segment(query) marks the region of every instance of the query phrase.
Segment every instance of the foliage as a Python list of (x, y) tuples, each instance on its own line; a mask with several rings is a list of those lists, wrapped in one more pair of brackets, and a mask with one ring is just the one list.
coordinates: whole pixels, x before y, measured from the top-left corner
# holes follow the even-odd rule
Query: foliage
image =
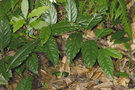
[(36, 51), (45, 53), (49, 59), (53, 64), (55, 67), (57, 65), (59, 57), (59, 52), (57, 44), (55, 39), (52, 35), (47, 42), (46, 43), (46, 44), (41, 47), (39, 47), (41, 46), (37, 47)]
[(75, 24), (70, 24), (69, 22), (64, 20), (65, 21), (62, 21), (53, 25), (52, 26), (52, 34), (57, 36), (57, 35), (65, 33), (72, 31), (75, 31), (81, 28), (82, 28), (82, 26), (78, 24), (74, 23)]
[(66, 54), (68, 58), (69, 63), (72, 63), (70, 62), (74, 59), (76, 55), (79, 51), (81, 47), (82, 43), (82, 35), (79, 33), (74, 33), (72, 34), (71, 34), (67, 40), (66, 44), (67, 42), (66, 47)]
[(19, 83), (16, 89), (14, 90), (31, 90), (32, 86), (32, 77), (28, 76), (24, 78), (19, 82)]
[(122, 57), (121, 53), (116, 50), (112, 48), (105, 48), (106, 52), (109, 56), (113, 56), (112, 57), (121, 59)]
[(131, 26), (128, 16), (126, 5), (126, 0), (113, 0), (111, 3), (110, 12), (111, 18), (115, 20), (114, 21), (120, 20), (123, 25), (124, 25), (124, 29), (128, 34), (130, 38), (131, 39), (132, 39)]
[(18, 66), (25, 60), (35, 47), (38, 42), (36, 39), (35, 41), (33, 41), (29, 42), (25, 45), (18, 51), (16, 53), (13, 57), (9, 58), (9, 64), (6, 71), (7, 71)]
[(102, 29), (97, 29), (95, 33), (95, 34), (97, 38), (101, 38), (109, 34), (114, 30), (110, 29), (104, 28)]
[(8, 84), (8, 80), (9, 80), (11, 76), (12, 78), (12, 75), (11, 70), (10, 70), (6, 72), (6, 70), (8, 66), (7, 61), (8, 63), (8, 58), (10, 57), (5, 57), (4, 59), (0, 61), (0, 67), (1, 65), (0, 70), (1, 79), (3, 79), (2, 82), (0, 80), (0, 84), (1, 82), (2, 84), (4, 80), (5, 84)]
[(93, 40), (88, 40), (84, 42), (81, 49), (82, 55), (82, 59), (84, 60), (84, 64), (90, 68), (91, 67), (95, 64), (97, 58), (98, 48), (98, 47), (95, 41)]
[(26, 65), (29, 69), (31, 71), (35, 74), (38, 74), (38, 58), (36, 54), (34, 53), (32, 53), (30, 57), (27, 59), (26, 64)]
[(110, 40), (112, 40), (110, 41), (114, 40), (114, 44), (126, 43), (127, 42), (130, 40), (128, 37), (124, 37), (126, 33), (124, 30), (120, 30), (118, 31), (113, 34), (112, 35)]
[(43, 13), (41, 18), (46, 22), (49, 24), (51, 24), (51, 25), (56, 23), (57, 21), (57, 13), (55, 8), (53, 4), (48, 0), (39, 0), (39, 4), (42, 6), (48, 6), (50, 8), (48, 10)]
[(113, 68), (113, 64), (111, 59), (109, 55), (107, 54), (105, 49), (101, 49), (98, 51), (98, 55), (97, 59), (100, 66), (107, 75), (112, 79), (113, 79), (113, 70), (114, 72)]
[(27, 16), (29, 7), (28, 0), (22, 0), (21, 7), (22, 12), (24, 17), (26, 18)]
[(41, 41), (41, 45), (45, 44), (49, 38), (51, 33), (51, 29), (47, 27), (43, 27), (40, 31), (40, 35), (39, 36)]
[[(97, 42), (102, 38), (106, 40), (106, 37), (110, 34), (112, 34), (110, 41), (114, 42), (114, 44), (123, 44), (128, 45), (132, 38), (131, 27), (126, 7), (126, 0), (81, 0), (57, 0), (58, 3), (55, 4), (50, 2), (49, 0), (36, 0), (36, 2), (33, 0), (2, 0), (0, 3), (0, 51), (3, 55), (0, 61), (0, 84), (4, 84), (8, 85), (9, 81), (12, 77), (12, 71), (16, 71), (18, 74), (23, 76), (22, 74), (25, 69), (27, 69), (33, 73), (33, 74), (38, 75), (38, 66), (39, 68), (37, 53), (41, 52), (45, 54), (53, 65), (56, 67), (59, 61), (59, 56), (60, 52), (56, 41), (56, 37), (66, 33), (68, 33), (69, 36), (66, 42), (66, 47), (65, 49), (70, 65), (79, 52), (81, 54), (84, 64), (89, 68), (93, 67), (96, 61), (105, 73), (113, 80), (114, 67), (113, 69), (112, 57), (118, 59), (122, 59), (122, 54), (116, 50), (112, 48), (108, 47), (105, 48)], [(16, 89), (17, 90), (30, 90), (31, 88), (32, 80), (31, 76), (28, 75), (20, 81)], [(86, 30), (93, 30), (96, 36), (96, 39), (91, 38), (87, 38), (83, 32)], [(66, 16), (62, 20), (58, 17), (61, 11), (58, 9), (59, 5), (65, 9), (66, 15), (61, 16)], [(5, 53), (11, 50), (15, 50), (16, 51), (15, 55), (11, 57), (7, 57)], [(112, 24), (110, 28), (106, 27), (97, 27), (104, 25), (106, 21), (111, 20), (111, 24)], [(124, 27), (123, 30), (116, 30), (114, 26), (117, 24), (123, 24)], [(67, 72), (62, 74), (65, 76), (68, 76)], [(128, 36), (125, 35), (128, 34)]]
[(43, 7), (39, 7), (35, 9), (30, 13), (28, 17), (35, 17), (35, 16), (39, 17), (42, 13), (48, 9), (48, 7), (46, 6), (41, 6)]
[(67, 2), (65, 8), (65, 9), (67, 13), (67, 17), (69, 22), (75, 22), (77, 17), (77, 9), (76, 5), (75, 0), (67, 0)]
[(24, 25), (25, 21), (22, 16), (17, 16), (19, 17), (12, 17), (11, 22), (11, 23), (13, 26), (13, 32), (15, 32), (19, 29)]
[(7, 47), (10, 42), (11, 38), (11, 32), (9, 23), (5, 20), (0, 20), (0, 49), (2, 52), (4, 48)]

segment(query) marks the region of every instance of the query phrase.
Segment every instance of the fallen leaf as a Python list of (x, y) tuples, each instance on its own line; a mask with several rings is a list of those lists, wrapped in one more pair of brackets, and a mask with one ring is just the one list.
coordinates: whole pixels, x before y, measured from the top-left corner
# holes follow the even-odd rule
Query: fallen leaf
[(128, 87), (128, 84), (130, 80), (129, 79), (124, 77), (120, 77), (118, 81), (118, 84), (125, 87)]
[(67, 85), (67, 86), (71, 84), (73, 81), (69, 78), (65, 78), (64, 82), (65, 81)]
[(87, 38), (89, 39), (90, 38), (94, 40), (95, 40), (96, 37), (94, 32), (90, 30), (85, 30), (83, 31), (85, 35), (84, 34), (84, 38), (88, 39)]
[[(59, 70), (61, 73), (66, 72), (70, 75), (70, 66), (68, 61), (67, 56), (65, 56), (62, 58), (62, 62), (59, 66)], [(59, 78), (59, 79), (63, 77), (61, 76), (56, 77)]]
[(103, 72), (99, 71), (95, 71), (97, 72), (94, 72), (94, 74), (92, 78), (94, 80), (96, 80), (101, 76)]
[(111, 82), (105, 82), (94, 86), (94, 88), (109, 88), (113, 86), (113, 83)]
[(9, 51), (7, 54), (7, 56), (14, 56), (16, 52), (14, 51)]
[(80, 75), (84, 74), (90, 71), (88, 70), (90, 69), (79, 67), (80, 66), (77, 66), (73, 67), (77, 74)]
[(76, 90), (82, 90), (80, 86), (81, 85), (77, 85), (75, 89)]
[(104, 72), (99, 78), (98, 80), (100, 80), (102, 82), (111, 82), (111, 79), (109, 77), (108, 78)]

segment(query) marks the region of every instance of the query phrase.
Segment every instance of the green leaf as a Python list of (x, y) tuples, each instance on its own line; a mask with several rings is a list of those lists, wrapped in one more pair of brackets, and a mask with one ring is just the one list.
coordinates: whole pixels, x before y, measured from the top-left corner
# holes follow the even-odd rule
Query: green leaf
[(13, 24), (13, 32), (16, 32), (18, 30), (24, 25), (25, 21), (26, 20), (22, 19), (20, 20), (19, 20)]
[(35, 3), (35, 1), (31, 0), (29, 0), (30, 11), (31, 10), (33, 10)]
[(51, 34), (51, 30), (50, 27), (45, 27), (40, 30), (40, 35), (39, 36), (41, 41), (41, 45), (45, 44), (49, 38)]
[[(30, 26), (32, 24), (36, 24), (37, 23), (38, 25), (39, 21), (43, 21), (42, 20), (38, 20), (39, 17), (33, 17), (31, 18), (30, 18), (29, 22)], [(33, 27), (33, 26), (32, 25), (32, 27)]]
[(18, 1), (19, 0), (11, 0), (11, 6), (12, 10), (13, 10)]
[(44, 45), (42, 46), (39, 44), (34, 51), (35, 52), (41, 53), (45, 53), (44, 48), (45, 46)]
[(84, 26), (84, 28), (88, 29), (92, 29), (94, 27), (102, 20), (102, 16), (96, 13), (92, 16), (80, 16), (77, 21), (77, 23), (83, 26)]
[(118, 77), (129, 77), (129, 75), (127, 73), (123, 72), (118, 72), (114, 74)]
[(64, 77), (68, 77), (69, 75), (69, 73), (67, 72), (63, 72), (62, 75)]
[(130, 44), (128, 43), (123, 43), (123, 45), (124, 45), (126, 49), (130, 49)]
[(88, 22), (87, 29), (91, 29), (95, 26), (102, 20), (102, 16), (99, 14), (95, 13), (89, 20)]
[(8, 72), (6, 72), (8, 64), (7, 64), (9, 61), (9, 57), (6, 57), (2, 60), (0, 60), (0, 73), (1, 77), (2, 77), (7, 81), (12, 77), (12, 73), (10, 69)]
[(69, 63), (71, 63), (73, 59), (74, 59), (76, 55), (80, 50), (82, 43), (82, 35), (79, 33), (74, 33), (70, 35), (66, 42), (66, 54), (68, 58)]
[(115, 9), (117, 9), (116, 7), (117, 3), (117, 0), (113, 0), (110, 4), (110, 14), (112, 19), (113, 19), (115, 14), (113, 13), (118, 10)]
[(51, 74), (58, 76), (62, 76), (62, 73), (59, 71), (57, 71)]
[(45, 44), (43, 48), (44, 52), (47, 56), (48, 58), (53, 64), (55, 67), (57, 65), (59, 58), (59, 53), (57, 44), (55, 39), (53, 38), (55, 37), (50, 37), (46, 44)]
[(9, 12), (10, 16), (9, 20), (10, 19), (11, 21), (11, 16), (14, 17), (12, 16), (17, 16), (21, 15), (22, 19), (23, 17), (22, 18), (23, 15), (20, 7), (21, 5), (20, 6), (21, 3), (17, 0), (18, 2), (15, 6), (13, 10), (15, 11), (13, 12)]
[(65, 3), (67, 1), (65, 0), (56, 0), (57, 3)]
[(106, 5), (108, 5), (109, 0), (99, 0), (101, 1), (97, 0), (93, 0), (93, 1), (95, 4), (95, 6), (99, 7), (100, 6), (108, 4)]
[(8, 46), (9, 49), (15, 49), (20, 47), (26, 43), (27, 41), (25, 37), (21, 35), (20, 36), (20, 32), (19, 34), (15, 33), (12, 33), (12, 38)]
[(77, 21), (76, 22), (81, 25), (85, 27), (85, 29), (88, 25), (88, 23), (90, 19), (91, 18), (93, 17), (89, 16), (80, 15), (77, 19)]
[(48, 10), (43, 13), (41, 18), (46, 22), (51, 25), (56, 23), (57, 21), (57, 12), (53, 4), (48, 0), (40, 0), (41, 5), (44, 6), (48, 6), (50, 8)]
[(0, 12), (1, 10), (0, 15), (0, 19), (2, 19), (5, 15), (4, 11), (0, 6)]
[(42, 16), (40, 15), (48, 9), (48, 7), (46, 6), (41, 6), (43, 7), (39, 7), (35, 9), (30, 13), (28, 17), (33, 17), (38, 16), (36, 17)]
[(0, 50), (5, 49), (3, 48), (7, 47), (10, 42), (11, 38), (11, 32), (9, 22), (8, 24), (5, 18), (4, 20), (0, 20)]
[(113, 0), (110, 4), (110, 12), (111, 18), (111, 22), (113, 26), (120, 23), (121, 22), (120, 18), (122, 15), (123, 14), (120, 6), (118, 2), (118, 0)]
[(84, 1), (79, 1), (79, 7), (78, 5), (79, 14), (82, 14), (86, 12), (86, 2)]
[(124, 24), (124, 29), (128, 34), (131, 40), (132, 38), (133, 40), (131, 29), (131, 24), (128, 17), (128, 12), (126, 6), (127, 6), (126, 1), (127, 0), (118, 0), (119, 3), (121, 8), (122, 14), (120, 18), (121, 18), (122, 22), (123, 26)]
[[(18, 21), (22, 19), (23, 19), (23, 17), (19, 15), (15, 15), (17, 16), (12, 16), (11, 21), (10, 19), (10, 24), (13, 24)], [(19, 14), (21, 14), (20, 11)]]
[(124, 38), (116, 39), (114, 42), (114, 44), (126, 43), (126, 42), (130, 41), (130, 39), (126, 37), (122, 37)]
[(112, 32), (114, 31), (112, 29), (104, 28), (102, 29), (97, 29), (95, 33), (97, 38), (101, 38), (111, 33)]
[(44, 27), (48, 26), (48, 23), (41, 20), (35, 20), (37, 21), (32, 21), (34, 22), (30, 23), (30, 26), (36, 29), (40, 29)]
[[(108, 3), (109, 5), (108, 0), (106, 0), (106, 2), (99, 6), (98, 5), (97, 14), (102, 16), (107, 14), (108, 6), (109, 8)], [(104, 3), (104, 0), (103, 1)]]
[(14, 70), (17, 72), (21, 77), (22, 75), (22, 74), (25, 68), (24, 64), (21, 65)]
[(2, 0), (0, 3), (0, 18), (4, 18), (2, 17), (5, 16), (7, 14), (11, 7), (11, 0)]
[(82, 57), (83, 60), (85, 65), (90, 68), (91, 67), (95, 64), (97, 58), (98, 48), (97, 43), (93, 40), (88, 40), (84, 42), (81, 49)]
[(53, 35), (57, 35), (65, 33), (72, 31), (74, 31), (82, 28), (82, 26), (78, 24), (73, 23), (75, 24), (71, 24), (67, 21), (62, 21), (53, 25), (52, 26), (52, 33)]
[(28, 76), (24, 78), (19, 82), (19, 83), (16, 89), (14, 90), (31, 90), (32, 86), (32, 82), (33, 78), (29, 76)]
[(65, 9), (67, 13), (67, 17), (69, 22), (75, 22), (77, 17), (77, 9), (76, 4), (74, 0), (67, 0), (67, 2), (65, 8)]
[(13, 16), (10, 22), (13, 26), (13, 32), (16, 32), (18, 30), (24, 25), (25, 21), (23, 17), (21, 16), (16, 16), (18, 17)]
[(28, 33), (29, 37), (34, 38), (35, 38), (35, 39), (39, 37), (39, 34), (38, 29), (35, 36), (34, 34), (34, 30), (35, 32), (36, 30), (33, 29), (35, 28), (33, 28), (28, 25), (26, 26), (27, 28), (26, 32)]
[(111, 56), (115, 58), (121, 59), (122, 58), (122, 54), (116, 50), (112, 48), (105, 48), (106, 52), (109, 56)]
[(122, 8), (118, 7), (115, 13), (115, 18), (113, 19), (117, 20), (120, 16), (122, 13), (121, 9)]
[(21, 6), (21, 10), (23, 14), (23, 15), (26, 19), (28, 13), (29, 7), (29, 5), (28, 0), (22, 0)]
[(0, 85), (8, 85), (8, 81), (0, 74)]
[(121, 30), (117, 31), (113, 34), (112, 35), (110, 40), (113, 41), (111, 40), (116, 40), (122, 38), (123, 38), (126, 33), (124, 30)]
[(106, 50), (102, 49), (101, 48), (98, 52), (98, 57), (97, 57), (99, 65), (106, 74), (112, 79), (113, 79), (113, 72), (114, 70), (112, 61), (110, 57), (106, 52)]
[(14, 68), (18, 66), (25, 60), (26, 60), (26, 59), (36, 46), (39, 41), (37, 40), (33, 40), (35, 41), (31, 41), (29, 42), (21, 48), (19, 49), (21, 50), (17, 51), (15, 55), (9, 59), (9, 64), (7, 68), (7, 71), (10, 69)]
[(129, 41), (130, 41), (130, 39), (126, 37), (123, 36), (127, 33), (123, 30), (120, 30), (116, 32), (112, 35), (110, 40), (113, 41), (111, 40), (115, 40), (114, 43), (115, 44), (125, 43)]
[(26, 65), (29, 69), (31, 71), (35, 74), (38, 74), (38, 59), (37, 55), (33, 53), (27, 60), (26, 63)]
[(83, 26), (84, 26), (84, 28), (88, 29), (92, 29), (94, 27), (99, 23), (100, 23), (103, 18), (103, 15), (107, 14), (106, 13), (107, 8), (108, 9), (107, 5), (105, 5), (103, 4), (102, 6), (98, 7), (98, 9), (96, 13), (95, 13), (91, 16), (85, 16), (83, 15), (79, 16), (78, 21), (77, 19), (77, 23)]

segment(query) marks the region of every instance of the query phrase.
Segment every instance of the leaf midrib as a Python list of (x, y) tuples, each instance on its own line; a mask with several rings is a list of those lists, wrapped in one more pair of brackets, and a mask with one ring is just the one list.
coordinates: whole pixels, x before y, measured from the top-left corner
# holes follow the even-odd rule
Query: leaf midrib
[[(26, 50), (27, 49), (35, 43), (36, 42), (32, 42), (32, 44), (28, 44), (30, 45), (26, 47), (28, 48), (23, 49), (21, 53), (18, 54), (18, 51), (17, 54), (12, 58), (14, 59), (11, 58), (12, 61), (10, 63), (7, 69), (8, 72), (9, 69), (17, 59), (18, 57), (19, 59), (19, 55), (20, 57), (22, 53), (23, 54)], [(31, 51), (30, 50), (30, 52), (31, 52)]]

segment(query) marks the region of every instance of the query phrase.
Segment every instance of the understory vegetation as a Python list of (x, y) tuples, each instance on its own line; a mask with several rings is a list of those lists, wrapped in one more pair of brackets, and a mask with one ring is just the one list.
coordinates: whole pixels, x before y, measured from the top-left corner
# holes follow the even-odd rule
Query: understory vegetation
[[(133, 44), (133, 38), (131, 30), (131, 23), (130, 19), (128, 15), (127, 4), (126, 0), (56, 0), (56, 3), (51, 0), (2, 0), (0, 3), (0, 85), (5, 85), (9, 90), (10, 88), (9, 82), (13, 79), (14, 71), (24, 78), (19, 82), (15, 90), (31, 90), (32, 86), (33, 75), (38, 76), (40, 66), (39, 61), (40, 61), (38, 55), (42, 53), (44, 54), (54, 67), (58, 66), (61, 59), (65, 56), (67, 56), (68, 63), (72, 64), (78, 56), (80, 56), (85, 66), (90, 69), (95, 65), (99, 66), (107, 76), (113, 80), (115, 74), (114, 73), (115, 69), (114, 68), (113, 60), (122, 59), (124, 55), (120, 51), (108, 45), (104, 45), (108, 38), (112, 45), (116, 45), (120, 44), (124, 46), (129, 54), (129, 64), (132, 64), (131, 47), (132, 42)], [(59, 48), (59, 46), (57, 38), (65, 36), (65, 44), (63, 53)], [(94, 37), (86, 35), (91, 30), (95, 36)], [(27, 70), (29, 71), (25, 77), (23, 77), (23, 72)], [(13, 55), (6, 54), (11, 51), (16, 51)], [(59, 74), (59, 72), (54, 72), (55, 76)], [(120, 73), (118, 74), (127, 75), (126, 73)], [(69, 72), (65, 72), (68, 77)]]

